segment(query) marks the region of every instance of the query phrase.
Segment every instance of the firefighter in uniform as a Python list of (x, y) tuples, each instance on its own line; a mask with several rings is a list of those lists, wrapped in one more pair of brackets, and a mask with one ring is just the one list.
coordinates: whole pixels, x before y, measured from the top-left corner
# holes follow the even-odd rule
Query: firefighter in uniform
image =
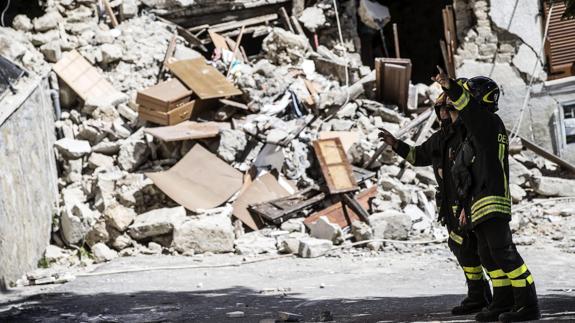
[(473, 234), (467, 234), (459, 228), (459, 224), (453, 209), (457, 197), (451, 179), (450, 170), (455, 152), (461, 144), (465, 135), (465, 129), (457, 117), (458, 112), (453, 107), (446, 104), (446, 97), (443, 93), (438, 99), (435, 105), (435, 111), (440, 121), (441, 129), (433, 134), (428, 140), (418, 146), (411, 146), (402, 141), (395, 138), (388, 131), (384, 130), (380, 133), (380, 137), (408, 162), (415, 166), (432, 166), (438, 186), (436, 194), (436, 199), (440, 221), (447, 227), (449, 234), (448, 246), (456, 257), (463, 270), (466, 280), (468, 289), (467, 296), (460, 304), (452, 309), (452, 314), (457, 315), (473, 314), (480, 311), (491, 302), (491, 291), (483, 271), (477, 249), (477, 240)]
[(476, 320), (483, 322), (495, 321), (514, 322), (539, 319), (540, 314), (534, 281), (528, 268), (519, 254), (513, 242), (509, 222), (511, 218), (511, 202), (508, 181), (509, 175), (508, 152), (508, 139), (506, 129), (500, 117), (496, 114), (499, 89), (494, 81), (486, 77), (475, 77), (465, 81), (456, 81), (450, 78), (438, 67), (439, 73), (434, 79), (442, 86), (459, 113), (459, 117), (466, 129), (467, 135), (452, 168), (453, 179), (462, 205), (459, 218), (461, 226), (472, 229), (478, 241), (478, 250), (482, 264), (490, 276), (493, 287), (493, 300), (489, 307), (476, 315)]

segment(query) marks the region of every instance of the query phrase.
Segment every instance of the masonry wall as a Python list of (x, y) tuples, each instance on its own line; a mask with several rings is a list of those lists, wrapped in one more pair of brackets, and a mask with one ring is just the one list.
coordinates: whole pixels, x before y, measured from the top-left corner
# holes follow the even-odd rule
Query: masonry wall
[(43, 81), (28, 98), (0, 127), (0, 287), (17, 279), (28, 270), (35, 268), (49, 242), (52, 217), (58, 198), (57, 181), (57, 173), (53, 150), (53, 144), (55, 140), (52, 103), (47, 86), (47, 82)]
[[(546, 79), (546, 74), (542, 66), (544, 55), (539, 56), (543, 30), (542, 18), (540, 14), (540, 0), (455, 0), (458, 35), (460, 43), (456, 57), (456, 73), (458, 77), (489, 76), (500, 85), (502, 92), (499, 102), (500, 109), (499, 114), (510, 131), (520, 117), (529, 82), (535, 65), (535, 79), (530, 101), (524, 113), (519, 133), (526, 138), (532, 140), (547, 150), (558, 154), (554, 141), (555, 132), (554, 123), (554, 115), (558, 108), (557, 100), (549, 94), (543, 83)], [(564, 157), (575, 163), (575, 155), (569, 153)], [(571, 94), (575, 99), (575, 93)]]

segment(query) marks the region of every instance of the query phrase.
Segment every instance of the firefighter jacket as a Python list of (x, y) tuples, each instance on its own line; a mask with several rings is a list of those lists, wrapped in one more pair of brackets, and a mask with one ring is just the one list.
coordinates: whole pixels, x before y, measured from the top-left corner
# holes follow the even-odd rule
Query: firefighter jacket
[(493, 217), (501, 217), (510, 220), (511, 216), (511, 202), (508, 181), (509, 175), (508, 152), (508, 138), (504, 124), (498, 115), (489, 111), (474, 99), (463, 85), (451, 80), (450, 89), (446, 91), (459, 113), (459, 117), (466, 128), (467, 135), (475, 155), (470, 162), (472, 180), (468, 202), (470, 211), (471, 228)]
[(397, 146), (394, 150), (408, 162), (415, 166), (432, 166), (436, 180), (438, 184), (436, 195), (436, 204), (438, 208), (438, 220), (446, 225), (452, 237), (455, 241), (462, 240), (460, 236), (461, 232), (458, 227), (458, 221), (455, 215), (455, 209), (457, 197), (450, 172), (452, 162), (457, 150), (465, 136), (463, 126), (457, 122), (455, 124), (451, 124), (444, 126), (419, 146), (411, 146), (400, 140), (397, 141)]

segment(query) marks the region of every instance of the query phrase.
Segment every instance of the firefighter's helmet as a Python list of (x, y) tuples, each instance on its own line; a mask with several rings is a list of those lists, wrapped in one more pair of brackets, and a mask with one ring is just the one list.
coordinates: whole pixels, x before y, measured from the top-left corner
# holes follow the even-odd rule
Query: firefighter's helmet
[(468, 90), (473, 97), (482, 105), (486, 107), (490, 112), (496, 112), (498, 109), (498, 101), (500, 93), (500, 89), (496, 82), (491, 79), (487, 77), (482, 76), (478, 76), (469, 79), (463, 83), (464, 88)]

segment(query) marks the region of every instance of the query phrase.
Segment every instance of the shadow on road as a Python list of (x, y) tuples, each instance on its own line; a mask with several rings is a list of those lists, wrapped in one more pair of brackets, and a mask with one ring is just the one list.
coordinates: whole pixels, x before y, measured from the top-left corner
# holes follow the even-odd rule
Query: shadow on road
[[(427, 321), (462, 322), (473, 321), (471, 316), (452, 317), (449, 313), (450, 308), (461, 300), (464, 295), (442, 295), (422, 297), (384, 297), (361, 299), (332, 299), (327, 295), (320, 299), (306, 299), (288, 291), (258, 291), (242, 287), (236, 287), (227, 289), (183, 292), (169, 292), (155, 291), (126, 294), (105, 293), (90, 295), (81, 295), (70, 293), (52, 293), (37, 295), (17, 301), (0, 304), (6, 311), (0, 313), (0, 322), (260, 322), (260, 320), (277, 318), (277, 311), (285, 311), (302, 315), (306, 322), (334, 321), (339, 322), (404, 322)], [(575, 321), (575, 295), (559, 294), (541, 296), (541, 304), (544, 320), (553, 321)], [(226, 312), (241, 311), (245, 313), (245, 318), (226, 318)]]

